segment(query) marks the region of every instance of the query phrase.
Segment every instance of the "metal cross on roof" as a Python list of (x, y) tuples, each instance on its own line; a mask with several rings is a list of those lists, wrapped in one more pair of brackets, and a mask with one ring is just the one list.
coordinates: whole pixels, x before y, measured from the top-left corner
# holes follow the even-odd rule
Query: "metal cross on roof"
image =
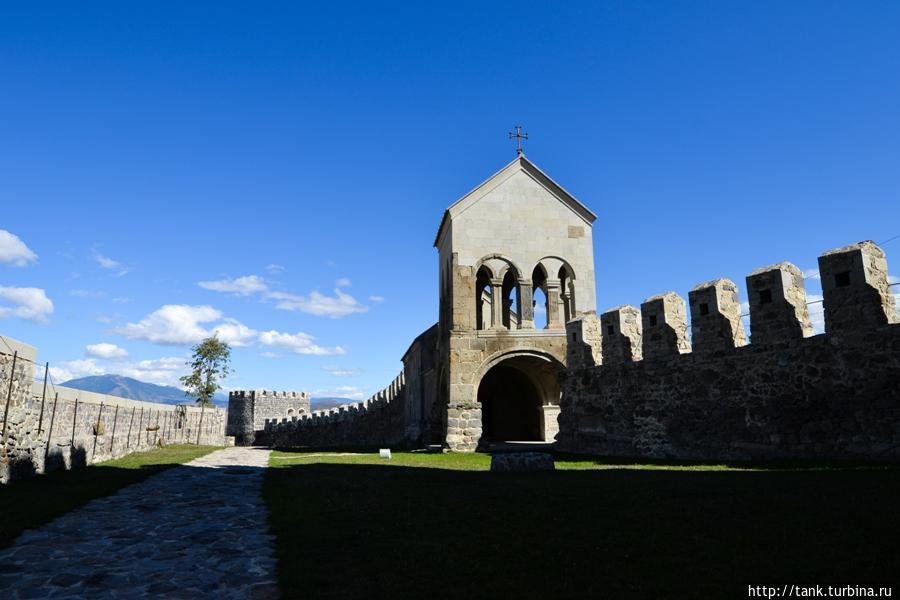
[(515, 133), (509, 131), (509, 139), (516, 139), (517, 149), (517, 155), (521, 156), (523, 153), (522, 139), (528, 139), (528, 133), (522, 133), (522, 126), (514, 126)]

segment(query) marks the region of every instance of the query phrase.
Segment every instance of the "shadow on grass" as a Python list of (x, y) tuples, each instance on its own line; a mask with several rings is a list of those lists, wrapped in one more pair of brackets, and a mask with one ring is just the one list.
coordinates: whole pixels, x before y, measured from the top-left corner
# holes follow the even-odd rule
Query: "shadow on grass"
[[(72, 470), (57, 470), (5, 485), (0, 485), (0, 548), (10, 546), (22, 531), (42, 525), (67, 512), (79, 507), (96, 498), (107, 496), (126, 486), (142, 481), (148, 477), (203, 455), (215, 449), (211, 447), (183, 446), (170, 446), (166, 448), (137, 453), (118, 459)], [(84, 466), (84, 457), (79, 453), (74, 456), (76, 466)], [(51, 464), (51, 468), (61, 468), (60, 464)]]
[(656, 466), (664, 468), (669, 467), (724, 467), (730, 469), (775, 471), (780, 470), (798, 471), (809, 470), (854, 470), (865, 469), (900, 470), (900, 463), (893, 461), (876, 462), (870, 461), (842, 460), (783, 459), (744, 461), (683, 460), (623, 457), (605, 457), (553, 452), (555, 461), (577, 462), (586, 463), (600, 467), (637, 467)]
[(285, 597), (338, 598), (627, 598), (747, 597), (747, 586), (777, 583), (890, 582), (900, 564), (900, 513), (895, 509), (900, 487), (900, 469), (733, 471), (646, 471), (621, 469), (517, 474), (375, 465), (321, 464), (279, 465), (267, 471), (263, 485), (273, 531), (277, 536), (280, 581)]
[[(488, 455), (513, 452), (547, 452), (553, 455), (556, 462), (583, 463), (600, 467), (637, 467), (658, 466), (663, 468), (672, 467), (725, 467), (731, 469), (754, 470), (788, 470), (792, 471), (805, 470), (887, 469), (900, 470), (900, 463), (893, 461), (875, 462), (871, 461), (839, 460), (782, 459), (745, 461), (681, 460), (662, 458), (640, 458), (566, 453), (544, 448), (530, 451), (528, 447), (509, 447), (501, 450), (479, 451), (477, 455)], [(344, 454), (377, 454), (379, 449), (386, 446), (360, 446), (356, 447), (340, 446), (303, 446), (299, 447), (273, 447), (279, 452), (289, 454), (327, 453)], [(393, 452), (412, 452), (407, 449), (392, 447)], [(424, 450), (412, 450), (415, 454), (425, 455), (430, 454)]]

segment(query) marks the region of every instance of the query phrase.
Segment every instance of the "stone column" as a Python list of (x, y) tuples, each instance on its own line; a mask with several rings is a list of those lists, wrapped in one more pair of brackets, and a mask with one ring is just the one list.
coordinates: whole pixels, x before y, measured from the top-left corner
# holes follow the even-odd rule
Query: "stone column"
[(547, 315), (547, 329), (558, 329), (564, 327), (559, 314), (560, 290), (560, 281), (557, 279), (546, 279)]
[(521, 316), (519, 327), (521, 329), (534, 329), (534, 314), (533, 297), (532, 282), (529, 280), (521, 279), (518, 281), (519, 289), (520, 312)]
[(503, 322), (504, 300), (503, 298), (502, 279), (491, 279), (492, 290), (491, 295), (492, 329), (501, 329), (505, 328)]

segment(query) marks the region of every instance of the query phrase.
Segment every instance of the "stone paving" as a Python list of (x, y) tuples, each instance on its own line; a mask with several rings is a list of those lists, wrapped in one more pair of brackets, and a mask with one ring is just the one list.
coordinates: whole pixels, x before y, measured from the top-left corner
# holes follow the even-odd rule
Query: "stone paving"
[(226, 448), (122, 489), (110, 497), (97, 499), (37, 529), (24, 532), (11, 547), (0, 552), (0, 597), (4, 598), (164, 598), (269, 599), (278, 597), (273, 537), (267, 534), (266, 511), (261, 494), (262, 473), (268, 462), (269, 451), (256, 448)]

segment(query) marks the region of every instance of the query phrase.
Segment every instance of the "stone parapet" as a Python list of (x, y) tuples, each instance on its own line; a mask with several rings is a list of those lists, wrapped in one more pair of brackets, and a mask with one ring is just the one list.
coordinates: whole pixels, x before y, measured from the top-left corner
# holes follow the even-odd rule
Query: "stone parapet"
[(645, 361), (607, 360), (602, 365), (572, 364), (564, 375), (558, 442), (564, 449), (617, 455), (714, 460), (777, 458), (857, 458), (871, 460), (900, 460), (900, 324), (888, 278), (887, 260), (882, 250), (868, 241), (825, 253), (819, 260), (824, 296), (825, 334), (812, 336), (802, 275), (792, 263), (781, 263), (752, 271), (747, 278), (752, 344), (744, 345), (737, 287), (725, 278), (697, 286), (690, 293), (693, 351), (689, 353), (685, 339), (653, 340), (651, 331), (662, 323), (684, 323), (677, 296), (670, 292), (642, 304)]
[(609, 310), (601, 315), (602, 354), (605, 362), (617, 362), (642, 360), (642, 327), (640, 310), (630, 305), (625, 305)]
[(687, 312), (684, 298), (673, 292), (666, 293), (648, 298), (641, 306), (641, 312), (643, 332), (643, 358), (648, 359), (665, 358), (691, 351), (691, 347), (688, 336)]
[(752, 344), (777, 343), (813, 335), (813, 329), (810, 321), (802, 272), (794, 265), (788, 262), (783, 262), (778, 264), (755, 270), (746, 278), (749, 300)]
[(570, 320), (566, 325), (567, 345), (567, 364), (569, 368), (577, 368), (602, 364), (602, 337), (600, 320), (594, 312), (588, 312), (575, 319)]
[(732, 280), (722, 278), (698, 285), (689, 292), (691, 315), (692, 346), (694, 352), (713, 352), (731, 349), (745, 344), (745, 334), (741, 321), (741, 309), (737, 286)]
[(864, 241), (824, 253), (818, 260), (824, 300), (825, 326), (826, 332), (852, 334), (877, 328), (898, 322), (895, 300), (890, 288), (886, 256), (883, 250), (872, 241)]
[(359, 447), (379, 445), (395, 445), (403, 442), (406, 430), (405, 413), (406, 385), (405, 376), (402, 372), (387, 386), (364, 401), (320, 410), (295, 416), (266, 419), (262, 431), (256, 431), (256, 443), (278, 447)]

